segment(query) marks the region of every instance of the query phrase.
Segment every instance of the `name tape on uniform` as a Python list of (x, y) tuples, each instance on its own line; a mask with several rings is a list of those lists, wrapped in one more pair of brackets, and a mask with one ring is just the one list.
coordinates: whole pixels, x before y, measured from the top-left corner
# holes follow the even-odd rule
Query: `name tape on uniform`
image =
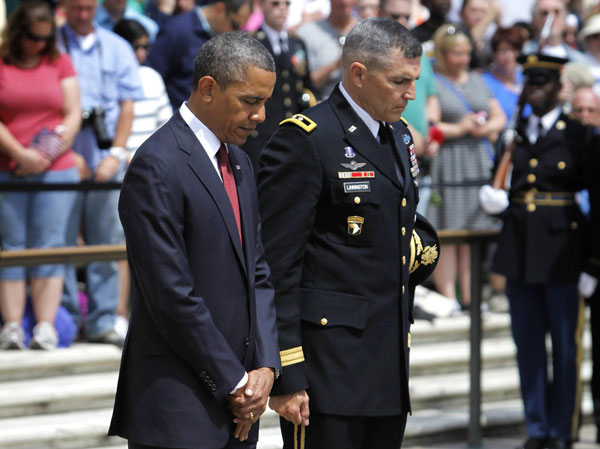
[(344, 187), (344, 193), (363, 192), (369, 192), (371, 191), (370, 187), (370, 183), (369, 181), (365, 181), (363, 182), (345, 182), (343, 183)]
[(359, 178), (374, 178), (374, 175), (375, 176), (373, 171), (357, 171), (353, 172), (338, 172), (338, 179)]

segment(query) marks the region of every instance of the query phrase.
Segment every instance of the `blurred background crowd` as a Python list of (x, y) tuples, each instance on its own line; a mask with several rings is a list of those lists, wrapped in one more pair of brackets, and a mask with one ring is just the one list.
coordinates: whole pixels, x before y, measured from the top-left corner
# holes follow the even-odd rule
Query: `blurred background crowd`
[[(243, 146), (257, 170), (260, 151), (280, 121), (326, 98), (341, 78), (341, 52), (345, 35), (359, 19), (378, 15), (396, 20), (411, 30), (424, 46), (420, 77), (416, 83), (417, 96), (404, 113), (414, 137), (421, 170), (419, 210), (439, 229), (500, 229), (499, 221), (479, 208), (478, 189), (489, 182), (507, 130), (513, 127), (524, 76), (516, 58), (522, 53), (540, 52), (570, 60), (562, 72), (561, 106), (565, 112), (589, 124), (600, 126), (600, 2), (592, 0), (293, 0), (26, 0), (0, 0), (0, 183), (32, 185), (15, 192), (0, 192), (0, 236), (2, 249), (45, 248), (91, 244), (124, 243), (117, 212), (118, 189), (40, 190), (39, 184), (74, 182), (97, 185), (121, 181), (127, 165), (141, 143), (172, 116), (191, 91), (194, 56), (200, 46), (214, 34), (240, 29), (254, 34), (273, 54), (277, 64), (277, 85), (267, 105), (267, 119)], [(96, 262), (82, 269), (61, 265), (44, 265), (33, 268), (16, 267), (0, 269), (0, 311), (3, 322), (0, 349), (48, 348), (68, 344), (74, 338), (122, 346), (127, 327), (129, 275), (126, 263)], [(445, 245), (430, 287), (456, 303), (457, 309), (469, 307), (471, 269), (467, 245)], [(489, 289), (501, 297), (504, 287), (502, 276), (489, 275)], [(585, 213), (586, 203), (584, 192), (579, 196)]]

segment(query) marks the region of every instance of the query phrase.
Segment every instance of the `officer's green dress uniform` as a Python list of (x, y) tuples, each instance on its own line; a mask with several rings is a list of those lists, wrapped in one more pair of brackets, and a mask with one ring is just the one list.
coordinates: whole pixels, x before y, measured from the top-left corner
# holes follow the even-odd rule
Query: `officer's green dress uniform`
[[(435, 231), (419, 216), (416, 225), (424, 228), (414, 233), (418, 198), (417, 166), (412, 139), (405, 122), (381, 125), (391, 134), (392, 150), (386, 151), (351, 107), (337, 87), (326, 101), (289, 120), (284, 121), (262, 152), (258, 179), (263, 239), (275, 289), (279, 337), (283, 371), (271, 395), (285, 394), (307, 389), (310, 400), (310, 426), (298, 434), (308, 448), (347, 448), (362, 440), (365, 447), (381, 449), (400, 446), (409, 406), (408, 372), (414, 286), (432, 271), (437, 259), (439, 244)], [(294, 426), (282, 420), (285, 448), (293, 448)]]
[[(576, 435), (581, 391), (579, 376), (581, 357), (581, 333), (583, 314), (583, 300), (579, 297), (577, 283), (580, 273), (584, 270), (598, 277), (600, 270), (598, 180), (598, 156), (600, 141), (595, 131), (561, 113), (551, 127), (542, 133), (534, 143), (528, 140), (525, 126), (521, 126), (513, 155), (513, 168), (509, 195), (510, 205), (503, 215), (503, 225), (492, 270), (507, 277), (507, 295), (509, 299), (513, 334), (516, 345), (526, 423), (529, 436), (541, 440), (549, 438), (562, 447), (569, 447)], [(549, 57), (531, 56), (524, 63), (525, 75), (533, 76), (541, 70), (559, 70), (561, 65)], [(585, 188), (590, 189), (592, 223), (588, 223), (575, 203), (575, 193)], [(546, 335), (549, 331), (552, 338), (552, 382), (547, 372)]]

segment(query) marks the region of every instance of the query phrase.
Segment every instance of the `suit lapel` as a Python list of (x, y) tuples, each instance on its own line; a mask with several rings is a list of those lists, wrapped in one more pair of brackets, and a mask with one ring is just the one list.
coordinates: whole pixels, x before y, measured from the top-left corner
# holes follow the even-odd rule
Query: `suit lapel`
[(351, 145), (355, 151), (359, 153), (368, 160), (385, 176), (398, 188), (402, 189), (401, 185), (393, 165), (391, 166), (380, 150), (380, 146), (367, 127), (354, 111), (350, 105), (345, 99), (339, 90), (338, 86), (327, 100), (332, 103), (332, 108), (345, 131), (346, 139)]
[(182, 150), (190, 155), (188, 164), (199, 180), (207, 190), (213, 199), (224, 221), (236, 252), (245, 273), (246, 269), (243, 252), (232, 207), (222, 182), (206, 152), (177, 110), (170, 125), (174, 128), (176, 138), (180, 148)]

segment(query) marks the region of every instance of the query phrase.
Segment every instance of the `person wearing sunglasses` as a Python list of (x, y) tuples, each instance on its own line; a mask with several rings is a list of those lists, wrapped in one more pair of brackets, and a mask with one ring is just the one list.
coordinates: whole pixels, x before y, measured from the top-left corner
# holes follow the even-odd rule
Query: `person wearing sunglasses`
[[(44, 1), (21, 2), (13, 12), (4, 30), (0, 52), (0, 182), (19, 183), (37, 182), (48, 183), (78, 182), (79, 177), (71, 149), (71, 144), (80, 127), (81, 119), (78, 84), (71, 60), (68, 55), (61, 55), (56, 46), (52, 11)], [(21, 324), (25, 310), (26, 294), (26, 279), (30, 279), (30, 291), (37, 324), (29, 344), (33, 348), (50, 349), (58, 345), (58, 336), (54, 325), (61, 298), (65, 271), (64, 265), (55, 264), (32, 267), (13, 267), (0, 269), (0, 312), (5, 323), (0, 334), (0, 349), (24, 349), (26, 341)], [(65, 236), (70, 212), (75, 205), (75, 192), (32, 192), (2, 193), (0, 200), (0, 237), (2, 250), (18, 250), (26, 248), (45, 248), (65, 246)]]
[(252, 0), (219, 0), (203, 6), (197, 6), (192, 10), (172, 17), (162, 29), (160, 34), (154, 43), (145, 63), (161, 74), (173, 109), (178, 109), (187, 98), (192, 84), (195, 57), (198, 50), (205, 42), (213, 36), (220, 33), (238, 30), (245, 25), (252, 11)]
[(291, 2), (287, 0), (261, 0), (261, 8), (263, 12), (264, 22), (254, 35), (267, 49), (273, 55), (276, 65), (277, 79), (272, 97), (266, 104), (266, 118), (264, 122), (258, 125), (242, 148), (250, 157), (253, 163), (255, 175), (258, 171), (258, 163), (260, 152), (269, 138), (277, 129), (279, 122), (300, 112), (316, 103), (309, 71), (306, 47), (301, 39), (284, 28)]

